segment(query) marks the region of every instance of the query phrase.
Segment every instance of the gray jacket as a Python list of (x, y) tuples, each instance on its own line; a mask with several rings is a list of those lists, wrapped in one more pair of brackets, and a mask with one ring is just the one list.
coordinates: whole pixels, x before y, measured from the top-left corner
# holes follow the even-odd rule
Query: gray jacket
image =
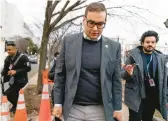
[[(63, 106), (63, 114), (65, 121), (66, 121), (69, 115), (69, 113), (73, 103), (77, 88), (80, 74), (81, 64), (81, 60), (83, 33), (78, 33), (80, 34), (76, 34), (65, 37), (63, 43), (60, 53), (56, 61), (55, 79), (54, 88), (54, 103), (57, 104), (62, 104)], [(114, 121), (113, 116), (113, 111), (116, 110), (121, 110), (122, 100), (122, 88), (120, 75), (121, 55), (121, 51), (120, 44), (107, 38), (103, 36), (102, 37), (102, 46), (100, 71), (101, 87), (103, 104), (105, 112), (105, 116), (107, 121)]]
[[(125, 64), (131, 64), (135, 63), (139, 65), (135, 66), (134, 71), (132, 76), (129, 76), (129, 75), (126, 71), (122, 72), (122, 78), (126, 80), (125, 89), (125, 104), (131, 109), (137, 112), (138, 112), (142, 98), (146, 98), (145, 94), (144, 79), (143, 62), (140, 51), (141, 46), (131, 50), (130, 51), (126, 61)], [(159, 91), (160, 110), (161, 113), (164, 119), (167, 119), (166, 106), (167, 101), (168, 103), (168, 98), (166, 94), (168, 90), (167, 89), (168, 85), (167, 84), (168, 68), (167, 70), (166, 64), (168, 61), (168, 59), (165, 58), (167, 57), (158, 51), (156, 49), (154, 52), (156, 56), (157, 60), (158, 73)]]

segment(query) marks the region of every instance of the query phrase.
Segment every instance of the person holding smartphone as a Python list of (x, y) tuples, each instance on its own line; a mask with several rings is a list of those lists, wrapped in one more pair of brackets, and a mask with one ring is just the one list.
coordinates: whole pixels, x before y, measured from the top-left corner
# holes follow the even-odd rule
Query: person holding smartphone
[(167, 90), (167, 79), (164, 79), (165, 67), (164, 61), (166, 56), (157, 50), (155, 49), (156, 45), (159, 40), (158, 33), (154, 31), (148, 31), (142, 34), (140, 41), (141, 45), (129, 51), (129, 55), (127, 57), (124, 68), (125, 70), (122, 74), (123, 79), (127, 80), (126, 81), (125, 88), (125, 103), (128, 107), (130, 116), (129, 117), (129, 121), (153, 121), (153, 116), (156, 108), (157, 109), (161, 112), (161, 113), (164, 119), (168, 121), (167, 116), (166, 109), (168, 101), (168, 98), (166, 94)]

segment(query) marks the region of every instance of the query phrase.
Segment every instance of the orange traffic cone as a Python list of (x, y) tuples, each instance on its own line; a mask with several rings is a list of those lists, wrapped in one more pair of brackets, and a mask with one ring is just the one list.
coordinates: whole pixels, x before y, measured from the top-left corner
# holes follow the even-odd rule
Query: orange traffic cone
[(14, 120), (15, 121), (27, 121), (27, 114), (24, 100), (24, 92), (22, 88), (19, 92), (19, 96), (17, 106), (15, 115)]
[(0, 121), (10, 121), (10, 115), (9, 110), (8, 101), (6, 96), (2, 96), (2, 103), (0, 107), (1, 108), (0, 111)]
[(50, 102), (49, 95), (48, 84), (47, 71), (45, 71), (47, 70), (43, 71), (43, 89), (41, 102), (39, 115), (38, 120), (39, 121), (51, 121), (51, 117), (50, 106)]

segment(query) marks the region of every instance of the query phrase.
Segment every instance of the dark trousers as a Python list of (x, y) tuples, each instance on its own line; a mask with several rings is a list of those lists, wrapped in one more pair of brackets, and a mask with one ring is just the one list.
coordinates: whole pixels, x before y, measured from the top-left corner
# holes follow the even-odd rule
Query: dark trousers
[(12, 106), (17, 106), (17, 103), (19, 94), (19, 90), (25, 86), (25, 84), (17, 83), (15, 83), (10, 89), (10, 90), (7, 94), (8, 101), (12, 103), (14, 105)]
[(142, 100), (140, 106), (139, 110), (138, 112), (132, 111), (134, 110), (129, 109), (129, 115), (130, 113), (129, 120), (130, 121), (153, 121), (153, 117), (155, 110), (156, 109), (160, 110), (159, 107), (159, 98), (156, 97), (158, 96), (152, 96), (154, 97), (149, 97), (145, 99)]

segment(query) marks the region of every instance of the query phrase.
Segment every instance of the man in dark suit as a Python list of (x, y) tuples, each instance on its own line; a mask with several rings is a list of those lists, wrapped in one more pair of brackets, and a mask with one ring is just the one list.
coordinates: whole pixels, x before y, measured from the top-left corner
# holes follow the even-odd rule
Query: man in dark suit
[(63, 43), (60, 53), (60, 56), (58, 56), (56, 63), (54, 91), (54, 104), (53, 114), (58, 118), (62, 118), (62, 114), (65, 121), (114, 121), (116, 120), (121, 121), (122, 119), (121, 115), (122, 95), (122, 89), (120, 77), (121, 61), (121, 51), (120, 44), (105, 37), (101, 35), (106, 23), (107, 13), (105, 6), (101, 3), (95, 2), (88, 5), (86, 9), (85, 14), (83, 18), (83, 25), (84, 29), (83, 33), (80, 33), (68, 36), (65, 37)]
[(15, 44), (14, 41), (8, 41), (7, 44), (7, 49), (8, 55), (5, 60), (4, 65), (4, 67), (1, 73), (2, 76), (4, 76), (4, 82), (8, 82), (10, 80), (11, 76), (14, 76), (14, 83), (9, 89), (7, 93), (6, 94), (9, 102), (10, 101), (13, 105), (13, 106), (10, 110), (10, 112), (15, 112), (17, 104), (19, 94), (19, 90), (25, 86), (27, 84), (28, 80), (27, 71), (28, 73), (31, 69), (31, 66), (29, 62), (28, 57), (26, 55), (22, 55), (18, 61), (16, 65), (14, 65), (15, 62), (20, 55), (21, 53), (18, 52)]

